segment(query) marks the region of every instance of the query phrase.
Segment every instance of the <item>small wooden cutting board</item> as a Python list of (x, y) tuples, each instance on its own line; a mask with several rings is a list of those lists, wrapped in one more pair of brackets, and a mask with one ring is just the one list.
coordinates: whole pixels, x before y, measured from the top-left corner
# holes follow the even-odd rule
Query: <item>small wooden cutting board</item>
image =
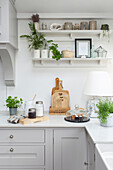
[(41, 117), (37, 117), (34, 119), (24, 118), (19, 121), (19, 123), (24, 124), (22, 125), (29, 124), (39, 122), (45, 121), (49, 120), (49, 117), (48, 116), (45, 116)]

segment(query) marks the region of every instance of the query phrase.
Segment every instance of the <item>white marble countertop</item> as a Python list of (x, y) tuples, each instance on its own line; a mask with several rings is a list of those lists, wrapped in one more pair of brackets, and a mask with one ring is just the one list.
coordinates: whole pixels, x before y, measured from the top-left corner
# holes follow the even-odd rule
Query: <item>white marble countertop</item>
[(64, 116), (49, 116), (49, 120), (47, 121), (24, 125), (20, 124), (12, 124), (7, 122), (7, 121), (9, 117), (7, 113), (3, 114), (3, 111), (1, 115), (0, 113), (0, 128), (32, 128), (37, 128), (35, 127), (42, 128), (71, 128), (84, 127), (92, 139), (94, 143), (113, 143), (113, 127), (104, 127), (100, 126), (99, 120), (96, 118), (90, 118), (92, 119), (88, 122), (84, 123), (74, 123), (68, 122), (64, 120)]

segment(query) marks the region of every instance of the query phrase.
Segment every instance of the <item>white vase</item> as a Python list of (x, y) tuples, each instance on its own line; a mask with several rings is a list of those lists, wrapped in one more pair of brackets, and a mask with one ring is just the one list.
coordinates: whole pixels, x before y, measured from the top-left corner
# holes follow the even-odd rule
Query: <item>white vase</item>
[(100, 120), (100, 125), (106, 127), (112, 127), (113, 125), (113, 113), (109, 113), (111, 114), (107, 117), (107, 119), (106, 123), (102, 123)]
[(34, 50), (34, 58), (40, 58), (40, 50)]
[(40, 26), (38, 22), (33, 23), (35, 24), (35, 28), (37, 31), (40, 30)]
[(42, 50), (41, 51), (41, 58), (48, 58), (48, 50), (46, 49)]

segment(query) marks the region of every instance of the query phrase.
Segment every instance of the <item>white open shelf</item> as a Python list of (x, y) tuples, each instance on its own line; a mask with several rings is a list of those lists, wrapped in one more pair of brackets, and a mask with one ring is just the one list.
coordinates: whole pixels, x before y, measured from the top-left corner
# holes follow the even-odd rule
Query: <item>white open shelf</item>
[[(59, 37), (70, 36), (68, 37), (72, 38), (76, 36), (81, 36), (79, 37), (86, 36), (84, 37), (95, 36), (99, 36), (97, 37), (101, 38), (103, 34), (103, 30), (60, 30), (56, 31), (55, 29), (55, 31), (47, 30), (38, 30), (39, 33), (42, 33), (46, 35), (46, 36), (55, 37), (61, 36)], [(110, 35), (113, 31), (113, 30), (110, 30), (109, 33)]]
[(45, 59), (41, 58), (34, 58), (32, 59), (33, 61), (34, 67), (41, 68), (79, 68), (77, 67), (81, 68), (79, 67), (85, 68), (83, 67), (87, 68), (98, 67), (103, 67), (107, 66), (108, 62), (113, 58), (62, 58), (58, 61), (54, 60), (56, 59), (49, 58)]

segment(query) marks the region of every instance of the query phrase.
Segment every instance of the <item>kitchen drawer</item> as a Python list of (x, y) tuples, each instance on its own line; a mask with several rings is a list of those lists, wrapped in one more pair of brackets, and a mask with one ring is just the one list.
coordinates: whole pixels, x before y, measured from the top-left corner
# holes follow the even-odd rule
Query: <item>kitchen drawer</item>
[(0, 146), (0, 165), (3, 166), (8, 166), (6, 165), (10, 166), (11, 165), (16, 166), (20, 165), (21, 166), (43, 166), (44, 164), (44, 146)]
[(45, 133), (44, 129), (29, 129), (25, 130), (0, 130), (0, 143), (3, 142), (1, 143), (12, 142), (18, 142), (16, 143), (20, 142), (27, 143), (42, 142), (40, 143), (44, 142), (44, 138), (45, 134), (43, 133)]

